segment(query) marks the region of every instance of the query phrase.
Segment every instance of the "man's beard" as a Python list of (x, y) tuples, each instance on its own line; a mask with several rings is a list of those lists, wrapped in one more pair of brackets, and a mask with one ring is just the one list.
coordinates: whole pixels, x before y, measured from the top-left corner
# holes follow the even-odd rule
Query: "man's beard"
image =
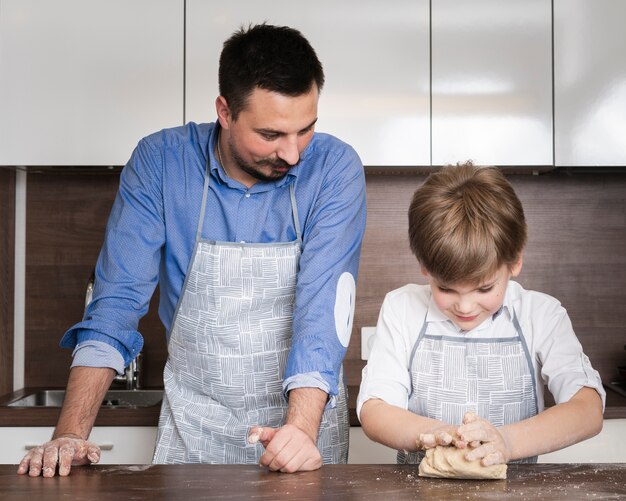
[[(300, 159), (293, 165), (288, 164), (287, 162), (279, 158), (274, 160), (264, 159), (253, 164), (248, 163), (241, 157), (231, 141), (229, 141), (229, 145), (231, 156), (239, 169), (258, 180), (265, 182), (272, 182), (283, 178), (291, 168), (296, 166), (299, 163)], [(269, 175), (260, 171), (259, 167), (269, 166), (272, 170)], [(274, 171), (274, 167), (288, 170)]]

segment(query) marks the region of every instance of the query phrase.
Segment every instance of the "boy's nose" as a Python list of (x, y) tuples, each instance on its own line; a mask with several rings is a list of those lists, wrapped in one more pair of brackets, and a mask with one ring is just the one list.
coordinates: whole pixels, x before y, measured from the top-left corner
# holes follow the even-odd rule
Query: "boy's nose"
[(474, 305), (473, 301), (469, 298), (461, 298), (456, 302), (456, 307), (457, 313), (461, 315), (461, 316), (466, 315), (473, 313)]

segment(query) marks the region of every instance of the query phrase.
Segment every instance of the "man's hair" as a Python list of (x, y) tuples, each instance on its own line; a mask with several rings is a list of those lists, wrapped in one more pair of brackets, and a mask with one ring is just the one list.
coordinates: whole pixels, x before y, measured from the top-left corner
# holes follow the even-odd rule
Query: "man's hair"
[(226, 99), (233, 119), (237, 119), (238, 114), (245, 108), (249, 96), (257, 87), (289, 96), (299, 96), (307, 93), (315, 82), (320, 92), (324, 83), (324, 74), (322, 66), (313, 48), (298, 30), (284, 26), (272, 26), (264, 23), (246, 28), (242, 27), (231, 36), (224, 44), (219, 63), (219, 94)]
[(494, 167), (478, 167), (469, 162), (447, 166), (429, 176), (420, 188), (416, 190), (409, 208), (409, 238), (412, 251), (428, 273), (442, 283), (478, 283), (482, 280), (487, 279), (503, 265), (512, 266), (517, 262), (527, 241), (527, 229), (522, 205), (513, 188), (500, 170)]

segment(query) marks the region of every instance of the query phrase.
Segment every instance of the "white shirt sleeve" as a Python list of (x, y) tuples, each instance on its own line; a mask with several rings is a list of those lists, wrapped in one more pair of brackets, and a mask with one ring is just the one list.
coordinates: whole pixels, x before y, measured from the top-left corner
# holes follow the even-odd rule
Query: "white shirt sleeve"
[(368, 399), (377, 398), (390, 404), (404, 409), (408, 409), (408, 400), (411, 390), (411, 380), (409, 368), (409, 361), (412, 349), (417, 339), (426, 314), (428, 301), (424, 286), (408, 285), (387, 294), (382, 305), (368, 362), (362, 372), (362, 379), (357, 400), (357, 415), (359, 419), (362, 406)]
[(568, 314), (559, 301), (552, 297), (542, 293), (531, 291), (524, 291), (523, 312), (522, 331), (526, 334), (528, 330), (532, 333), (531, 350), (540, 371), (541, 378), (547, 385), (557, 404), (569, 401), (582, 387), (589, 387), (595, 389), (601, 397), (604, 409), (606, 394), (599, 374), (592, 366), (575, 334)]

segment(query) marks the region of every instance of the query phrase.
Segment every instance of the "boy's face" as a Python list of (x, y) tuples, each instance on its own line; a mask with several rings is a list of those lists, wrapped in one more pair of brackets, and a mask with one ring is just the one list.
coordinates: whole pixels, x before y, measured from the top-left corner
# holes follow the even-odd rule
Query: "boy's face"
[(505, 265), (501, 266), (494, 275), (476, 284), (465, 284), (461, 283), (447, 284), (440, 283), (422, 267), (422, 272), (428, 279), (431, 288), (434, 301), (438, 308), (463, 331), (469, 331), (477, 327), (486, 319), (498, 311), (503, 303), (505, 293), (509, 279), (518, 275), (522, 266), (522, 258), (511, 268)]

